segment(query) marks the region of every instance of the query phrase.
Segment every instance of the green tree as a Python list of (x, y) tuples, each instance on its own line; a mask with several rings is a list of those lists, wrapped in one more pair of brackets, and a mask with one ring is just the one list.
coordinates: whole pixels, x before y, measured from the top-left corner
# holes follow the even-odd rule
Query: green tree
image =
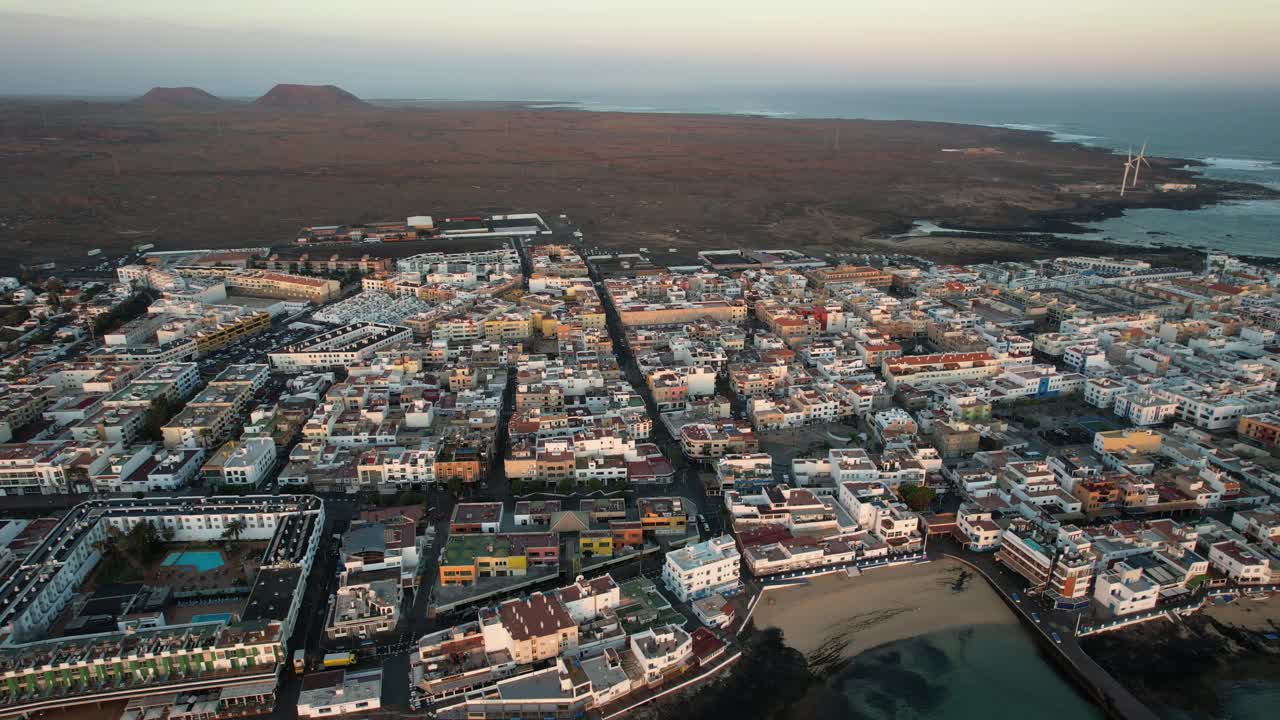
[(573, 490), (574, 484), (572, 478), (567, 477), (560, 480), (557, 485), (557, 488), (559, 492), (567, 494)]
[(421, 494), (411, 490), (407, 490), (400, 493), (396, 498), (396, 504), (402, 506), (422, 504), (426, 499)]
[(153, 399), (148, 408), (144, 421), (144, 434), (150, 439), (158, 441), (163, 440), (162, 428), (172, 417), (175, 413), (173, 403), (166, 397), (162, 396)]
[(930, 505), (936, 496), (936, 492), (933, 488), (911, 484), (903, 484), (899, 486), (898, 492), (903, 501), (913, 510), (919, 512), (927, 509)]
[(100, 573), (105, 582), (122, 582), (135, 580), (143, 577), (146, 568), (158, 561), (164, 550), (165, 537), (172, 537), (171, 532), (163, 532), (150, 522), (142, 522), (123, 532), (114, 527), (109, 527), (104, 537), (95, 542), (93, 546), (102, 556)]
[(597, 478), (598, 479), (592, 479), (588, 482), (587, 486), (590, 491), (596, 492), (604, 490), (605, 485), (603, 481)]
[(463, 485), (463, 481), (461, 477), (453, 477), (448, 480), (447, 485), (450, 490), (455, 496), (459, 496), (461, 493)]
[(510, 481), (510, 488), (512, 493), (518, 495), (525, 493), (525, 484), (523, 480), (519, 478), (512, 478)]
[(239, 540), (247, 525), (243, 519), (237, 518), (231, 521), (225, 528), (222, 534), (222, 539), (234, 542)]

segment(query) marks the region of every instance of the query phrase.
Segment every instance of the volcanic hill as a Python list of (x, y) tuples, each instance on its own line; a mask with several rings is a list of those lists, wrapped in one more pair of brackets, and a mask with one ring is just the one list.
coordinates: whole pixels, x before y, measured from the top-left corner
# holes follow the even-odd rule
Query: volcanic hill
[(194, 87), (154, 87), (135, 101), (139, 104), (155, 107), (186, 108), (211, 108), (221, 106), (225, 104), (224, 100), (200, 88)]
[(366, 103), (356, 96), (334, 85), (322, 85), (278, 84), (254, 102), (254, 106), (280, 109), (333, 110), (367, 107)]

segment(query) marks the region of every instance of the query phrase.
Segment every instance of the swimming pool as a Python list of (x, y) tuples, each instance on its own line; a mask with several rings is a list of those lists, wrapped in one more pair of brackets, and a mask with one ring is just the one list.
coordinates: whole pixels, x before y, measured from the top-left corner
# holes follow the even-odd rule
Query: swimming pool
[(233, 617), (232, 613), (214, 613), (210, 614), (202, 614), (196, 615), (191, 618), (191, 623), (221, 622), (225, 624), (231, 622)]
[(224, 565), (223, 554), (218, 551), (185, 551), (170, 553), (162, 563), (162, 566), (191, 566), (200, 572), (205, 572), (219, 568)]

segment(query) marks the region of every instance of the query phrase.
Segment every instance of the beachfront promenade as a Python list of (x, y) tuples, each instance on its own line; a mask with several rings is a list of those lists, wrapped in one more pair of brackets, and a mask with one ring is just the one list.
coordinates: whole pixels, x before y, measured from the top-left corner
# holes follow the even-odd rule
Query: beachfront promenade
[[(931, 557), (957, 560), (982, 575), (1022, 622), (1032, 629), (1045, 646), (1057, 651), (1056, 657), (1066, 665), (1079, 682), (1087, 688), (1109, 716), (1131, 720), (1159, 720), (1157, 715), (1085, 652), (1074, 633), (1077, 613), (1032, 607), (1025, 595), (1025, 582), (1021, 577), (998, 564), (992, 555), (962, 550), (951, 541), (931, 541), (929, 551)], [(1036, 622), (1030, 614), (1034, 611), (1040, 615), (1040, 622)], [(1055, 631), (1060, 639), (1055, 642), (1052, 635)], [(1014, 601), (1016, 595), (1022, 601)]]

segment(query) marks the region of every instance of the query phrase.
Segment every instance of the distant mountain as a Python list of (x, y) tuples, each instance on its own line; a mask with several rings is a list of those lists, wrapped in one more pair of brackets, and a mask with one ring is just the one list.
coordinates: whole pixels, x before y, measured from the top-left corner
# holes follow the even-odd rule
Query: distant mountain
[(314, 110), (335, 110), (365, 107), (366, 103), (356, 96), (334, 85), (322, 85), (278, 84), (254, 102), (254, 106), (281, 109)]
[(136, 100), (139, 104), (157, 107), (186, 108), (196, 108), (215, 107), (225, 104), (225, 101), (199, 88), (193, 87), (155, 87)]

